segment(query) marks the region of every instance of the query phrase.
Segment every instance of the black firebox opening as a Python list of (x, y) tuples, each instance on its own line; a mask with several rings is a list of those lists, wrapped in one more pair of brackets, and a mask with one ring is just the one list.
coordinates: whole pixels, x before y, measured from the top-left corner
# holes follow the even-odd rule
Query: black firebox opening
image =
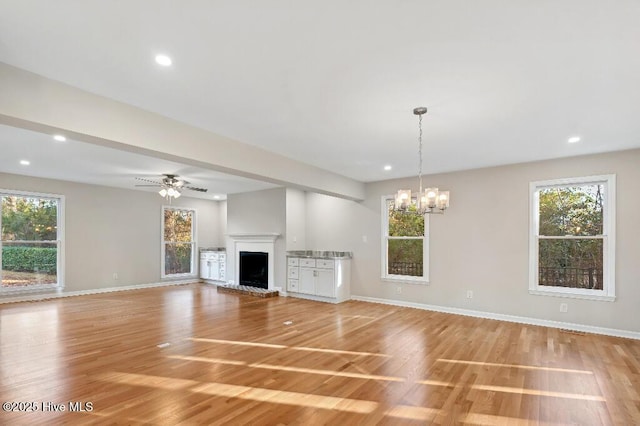
[(242, 285), (261, 288), (268, 289), (268, 253), (264, 252), (256, 252), (240, 251), (239, 268), (240, 268), (239, 279), (239, 284)]

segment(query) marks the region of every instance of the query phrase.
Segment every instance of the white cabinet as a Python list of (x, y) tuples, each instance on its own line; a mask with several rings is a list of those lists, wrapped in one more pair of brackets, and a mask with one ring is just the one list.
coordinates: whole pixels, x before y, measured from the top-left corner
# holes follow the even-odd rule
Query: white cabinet
[(336, 303), (341, 302), (350, 298), (350, 259), (344, 258), (329, 259), (323, 258), (310, 258), (288, 257), (287, 263), (288, 277), (287, 290), (290, 295), (309, 299)]
[(200, 258), (200, 278), (205, 279), (210, 279), (211, 273), (211, 264), (208, 260), (204, 253), (201, 253)]
[(226, 254), (225, 252), (221, 252), (220, 254), (219, 252), (218, 265), (218, 280), (221, 281), (226, 281)]
[(334, 270), (325, 270), (319, 269), (316, 270), (315, 285), (315, 294), (319, 296), (330, 297), (332, 298), (336, 296), (335, 291), (336, 290), (334, 282)]
[(315, 286), (316, 270), (312, 268), (305, 267), (301, 267), (299, 275), (300, 279), (299, 280), (299, 292), (305, 294), (315, 294)]
[(201, 251), (200, 258), (200, 278), (207, 280), (220, 281), (225, 281), (226, 275), (226, 253), (219, 251)]
[(299, 258), (293, 258), (289, 257), (287, 260), (287, 291), (294, 292), (299, 292)]

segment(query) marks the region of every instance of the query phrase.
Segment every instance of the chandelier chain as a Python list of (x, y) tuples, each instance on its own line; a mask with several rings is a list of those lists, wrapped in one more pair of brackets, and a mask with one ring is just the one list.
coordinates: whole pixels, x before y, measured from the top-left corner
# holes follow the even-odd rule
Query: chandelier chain
[(419, 115), (419, 193), (421, 193), (423, 189), (422, 176), (422, 170), (423, 160), (422, 149), (423, 145), (422, 140), (423, 133), (422, 128), (422, 115)]

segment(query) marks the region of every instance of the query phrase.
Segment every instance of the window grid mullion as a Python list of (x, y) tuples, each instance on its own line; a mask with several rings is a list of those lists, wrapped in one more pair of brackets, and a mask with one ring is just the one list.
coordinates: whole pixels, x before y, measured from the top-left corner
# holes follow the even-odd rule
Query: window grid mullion
[(586, 240), (595, 239), (605, 239), (606, 235), (583, 236), (573, 236), (569, 235), (565, 236), (547, 236), (540, 235), (536, 236), (540, 239), (553, 240), (577, 240), (588, 239)]

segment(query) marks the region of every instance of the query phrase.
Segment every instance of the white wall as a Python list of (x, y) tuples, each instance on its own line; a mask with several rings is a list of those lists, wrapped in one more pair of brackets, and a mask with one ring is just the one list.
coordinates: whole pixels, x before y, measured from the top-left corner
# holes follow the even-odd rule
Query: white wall
[(227, 198), (227, 234), (248, 233), (271, 233), (276, 232), (285, 235), (286, 229), (285, 219), (286, 217), (286, 188), (276, 188), (267, 190), (235, 194), (229, 194)]
[(368, 231), (358, 216), (359, 204), (355, 202), (335, 197), (314, 193), (307, 193), (306, 201), (307, 205), (307, 244), (310, 250), (317, 250), (354, 251), (358, 246), (359, 234), (364, 234)]
[[(0, 173), (0, 188), (5, 189), (65, 195), (65, 291), (74, 291), (160, 282), (161, 218), (162, 206), (167, 202), (156, 193), (138, 191)], [(197, 217), (197, 242), (199, 247), (219, 246), (224, 244), (220, 227), (220, 202), (183, 197), (171, 203), (176, 206), (195, 208)], [(118, 280), (113, 279), (113, 273), (118, 273)]]
[(217, 247), (226, 247), (226, 239), (225, 235), (227, 234), (227, 201), (225, 200), (219, 202), (219, 211), (218, 224), (217, 226), (219, 231), (217, 243)]
[(306, 250), (306, 193), (300, 190), (288, 188), (286, 190), (286, 250)]
[[(640, 332), (640, 318), (637, 314), (637, 302), (640, 298), (640, 172), (640, 150), (627, 151), (427, 176), (425, 183), (451, 191), (451, 207), (445, 215), (430, 216), (431, 240), (430, 273), (432, 282), (428, 285), (390, 283), (381, 280), (381, 196), (395, 193), (399, 188), (410, 187), (417, 190), (417, 178), (413, 178), (367, 184), (365, 201), (360, 203), (314, 194), (307, 196), (307, 248), (312, 249), (353, 250), (352, 295), (508, 315), (623, 330)], [(534, 295), (528, 293), (529, 182), (566, 177), (597, 175), (611, 173), (617, 174), (616, 302), (607, 302)], [(559, 313), (559, 303), (568, 303), (568, 313)], [(466, 290), (473, 290), (474, 298), (466, 299)]]

